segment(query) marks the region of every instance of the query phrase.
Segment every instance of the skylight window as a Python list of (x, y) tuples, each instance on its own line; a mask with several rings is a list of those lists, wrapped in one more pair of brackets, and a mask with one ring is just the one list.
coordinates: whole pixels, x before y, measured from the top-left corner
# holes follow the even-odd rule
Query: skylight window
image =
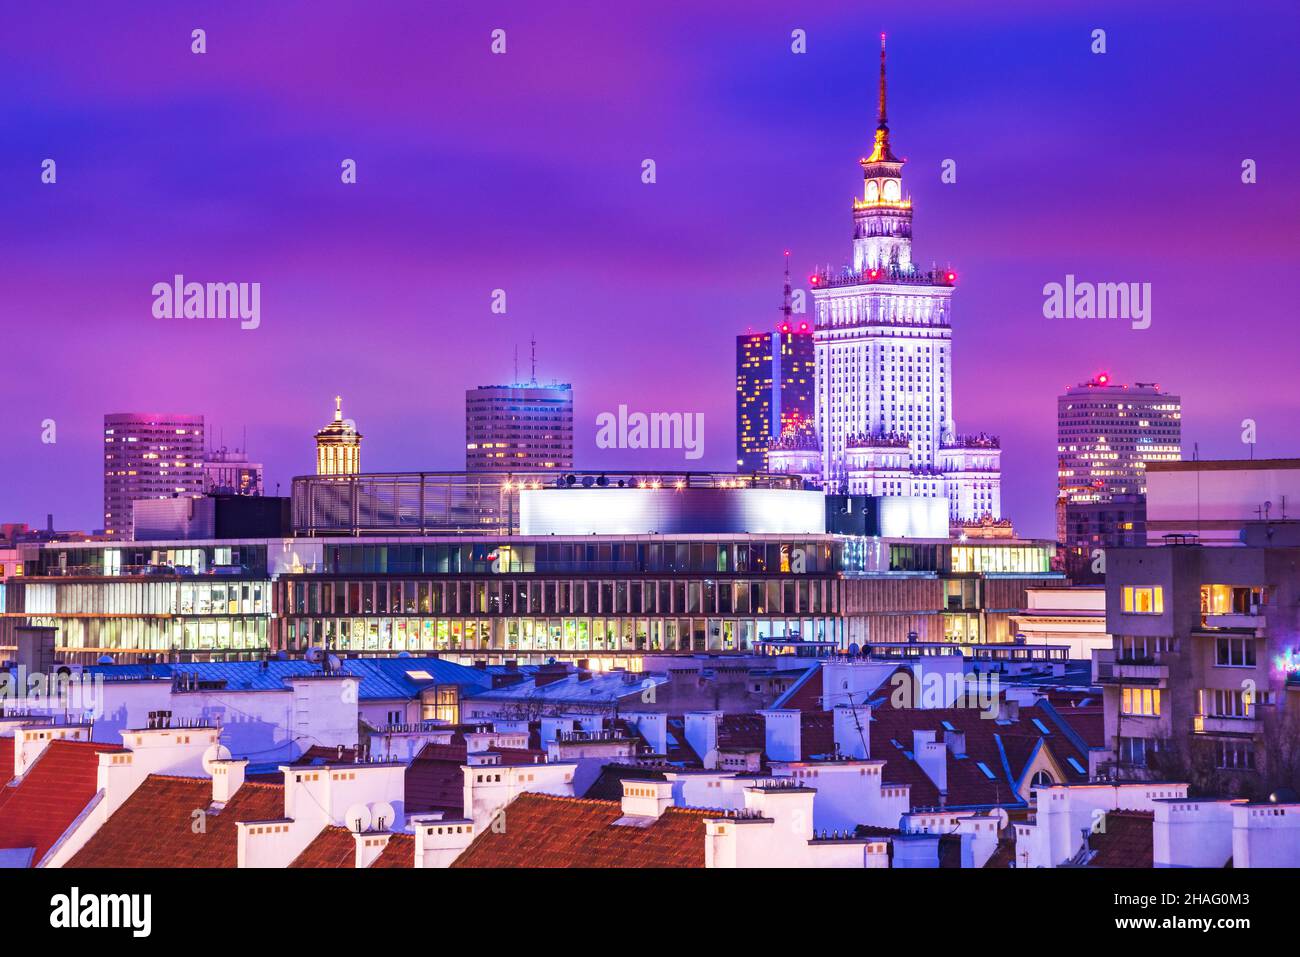
[(1069, 757), (1066, 759), (1075, 771), (1081, 774), (1088, 774), (1085, 768), (1081, 766), (1080, 762), (1073, 757)]
[(431, 674), (425, 670), (410, 670), (406, 672), (406, 676), (410, 679), (416, 681), (428, 681), (433, 680)]
[(977, 766), (986, 777), (991, 780), (995, 778), (994, 774), (984, 762), (976, 762)]
[(947, 720), (943, 720), (941, 723), (944, 728), (949, 731), (956, 731), (955, 727)]
[(1048, 736), (1050, 733), (1049, 729), (1045, 726), (1041, 720), (1037, 718), (1033, 718), (1032, 721), (1041, 733)]

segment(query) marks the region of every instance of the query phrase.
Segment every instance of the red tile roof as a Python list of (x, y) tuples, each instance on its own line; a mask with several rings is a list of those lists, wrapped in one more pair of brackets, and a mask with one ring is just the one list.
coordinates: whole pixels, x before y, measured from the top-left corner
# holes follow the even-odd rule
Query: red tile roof
[(407, 834), (394, 834), (390, 838), (388, 843), (382, 852), (371, 864), (371, 868), (413, 868), (414, 836)]
[(524, 793), (504, 809), (504, 830), (483, 829), (451, 867), (558, 867), (699, 868), (704, 866), (705, 836), (704, 819), (720, 812), (671, 807), (649, 827), (615, 825), (623, 815), (621, 802), (591, 800)]
[(13, 778), (14, 758), (14, 737), (0, 737), (0, 787), (8, 783)]
[[(1022, 709), (1017, 721), (1000, 721), (984, 718), (981, 710), (966, 708), (923, 709), (894, 707), (887, 700), (873, 707), (870, 732), (871, 757), (887, 760), (881, 777), (885, 784), (908, 784), (911, 788), (910, 800), (913, 807), (930, 807), (939, 804), (939, 791), (910, 754), (914, 746), (914, 731), (934, 731), (936, 741), (945, 741), (950, 732), (945, 723), (964, 735), (964, 758), (947, 753), (947, 805), (953, 807), (1020, 803), (1013, 789), (1021, 784), (1032, 756), (1044, 746), (1064, 776), (1062, 783), (1086, 783), (1088, 755), (1064, 729), (1054, 710), (1035, 707)], [(1033, 721), (1036, 717), (1048, 731), (1045, 735)], [(1077, 770), (1067, 761), (1072, 756), (1083, 770)], [(980, 763), (992, 773), (991, 778), (980, 769)]]
[(355, 868), (356, 842), (351, 831), (342, 827), (329, 826), (322, 829), (315, 839), (288, 866), (292, 868)]
[(1089, 846), (1093, 853), (1087, 861), (1087, 866), (1103, 868), (1150, 868), (1154, 867), (1153, 838), (1154, 812), (1125, 810), (1107, 812), (1103, 829), (1088, 835)]
[(793, 685), (779, 697), (773, 707), (806, 711), (821, 711), (824, 707), (822, 700), (823, 686), (822, 665), (818, 663), (804, 672), (803, 676), (795, 681)]
[[(221, 809), (211, 807), (212, 784), (210, 779), (157, 775), (150, 775), (69, 862), (68, 867), (235, 867), (237, 863), (236, 822), (280, 819), (284, 813), (284, 787), (247, 781)], [(195, 823), (204, 820), (204, 830), (195, 834)], [(206, 817), (196, 816), (195, 811), (207, 812)]]
[[(120, 746), (69, 740), (55, 740), (50, 743), (16, 786), (0, 788), (0, 848), (34, 848), (31, 864), (35, 866), (83, 811), (97, 792), (98, 753), (122, 751)], [(11, 770), (13, 741), (9, 738)]]

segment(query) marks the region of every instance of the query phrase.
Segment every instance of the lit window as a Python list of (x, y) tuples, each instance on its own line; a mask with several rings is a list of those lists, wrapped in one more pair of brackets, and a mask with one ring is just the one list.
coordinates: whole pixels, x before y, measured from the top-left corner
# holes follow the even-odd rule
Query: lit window
[(1123, 591), (1123, 612), (1131, 614), (1163, 614), (1163, 590), (1161, 586), (1142, 587), (1124, 586)]

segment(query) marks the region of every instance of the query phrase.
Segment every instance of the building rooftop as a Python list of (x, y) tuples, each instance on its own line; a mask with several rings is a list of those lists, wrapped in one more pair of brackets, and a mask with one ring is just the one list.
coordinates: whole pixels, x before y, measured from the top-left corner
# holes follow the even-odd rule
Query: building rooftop
[(504, 830), (483, 829), (451, 867), (482, 867), (703, 868), (705, 861), (705, 819), (718, 816), (719, 811), (670, 807), (648, 826), (621, 826), (615, 823), (624, 817), (622, 802), (561, 797), (525, 792), (508, 805), (504, 812), (508, 825)]
[[(484, 670), (467, 667), (436, 657), (340, 658), (341, 673), (360, 679), (358, 694), (361, 700), (411, 699), (419, 695), (422, 689), (430, 685), (458, 685), (467, 690), (487, 689), (492, 680)], [(250, 690), (273, 691), (284, 690), (286, 679), (322, 675), (320, 666), (302, 659), (270, 660), (263, 661), (201, 662), (194, 663), (93, 665), (85, 669), (90, 673), (103, 675), (106, 680), (138, 678), (166, 678), (181, 674), (192, 674), (202, 681), (224, 681), (226, 690)]]
[[(284, 786), (246, 781), (223, 807), (213, 806), (211, 779), (151, 774), (68, 862), (67, 867), (108, 868), (164, 868), (211, 867), (232, 868), (237, 866), (237, 822), (281, 819), (284, 813)], [(204, 812), (204, 829), (195, 832), (196, 811)]]
[[(35, 866), (84, 810), (97, 793), (98, 754), (123, 751), (120, 746), (64, 739), (51, 741), (17, 784), (0, 788), (0, 850), (32, 848), (30, 865)], [(0, 773), (7, 780), (12, 777), (14, 738), (4, 738), (8, 749), (0, 747), (0, 759), (7, 752), (10, 758)]]

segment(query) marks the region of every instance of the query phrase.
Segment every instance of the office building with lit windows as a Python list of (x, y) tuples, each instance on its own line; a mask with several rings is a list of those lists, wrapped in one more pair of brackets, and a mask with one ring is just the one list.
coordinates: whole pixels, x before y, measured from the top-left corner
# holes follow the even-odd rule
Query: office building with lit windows
[(1147, 465), (1175, 461), (1181, 460), (1181, 405), (1179, 397), (1162, 391), (1154, 382), (1124, 385), (1113, 382), (1108, 374), (1101, 374), (1068, 390), (1058, 398), (1058, 524), (1063, 544), (1083, 561), (1093, 549), (1141, 545), (1146, 542)]
[(811, 323), (795, 315), (787, 252), (780, 322), (773, 333), (747, 333), (737, 337), (736, 364), (736, 392), (737, 466), (739, 472), (759, 473), (768, 471), (768, 449), (779, 442), (789, 443), (795, 436), (812, 434), (815, 421), (815, 354)]
[(204, 416), (167, 413), (119, 413), (105, 415), (104, 422), (103, 502), (105, 535), (114, 539), (131, 539), (132, 503), (140, 499), (198, 496), (204, 493)]
[(564, 470), (573, 468), (573, 394), (571, 385), (560, 383), (541, 385), (535, 382), (503, 386), (483, 386), (466, 391), (466, 471), (499, 471)]
[(783, 322), (775, 332), (746, 334), (737, 337), (737, 470), (742, 473), (767, 472), (767, 451), (774, 442), (811, 428), (815, 413), (814, 397), (815, 377), (813, 337), (808, 323)]
[(114, 543), (58, 543), (29, 547), (22, 577), (8, 580), (2, 624), (52, 626), (61, 658), (91, 662), (106, 654), (122, 661), (247, 659), (282, 650), (294, 656), (317, 644), (344, 655), (436, 653), (461, 662), (480, 660), (544, 663), (548, 658), (588, 658), (597, 669), (638, 668), (643, 654), (757, 653), (817, 656), (855, 644), (919, 641), (968, 644), (1012, 641), (1009, 618), (1025, 605), (1026, 589), (1061, 582), (1050, 570), (1052, 543), (1010, 540), (961, 543), (947, 539), (908, 539), (828, 534), (824, 496), (817, 491), (729, 486), (697, 486), (530, 488), (520, 493), (521, 533), (374, 535), (341, 534), (240, 540)]
[(912, 200), (902, 192), (903, 159), (893, 154), (886, 108), (885, 53), (882, 38), (878, 125), (871, 154), (860, 160), (864, 190), (852, 207), (852, 263), (836, 273), (821, 267), (809, 279), (813, 298), (816, 375), (816, 435), (799, 435), (780, 443), (768, 456), (769, 471), (795, 474), (830, 491), (859, 495), (888, 495), (947, 499), (952, 522), (1001, 518), (1001, 448), (995, 435), (959, 435), (954, 424), (952, 378), (952, 299), (957, 275), (951, 268), (923, 268), (914, 260), (912, 246)]
[(1277, 786), (1290, 786), (1300, 717), (1300, 646), (1295, 629), (1296, 606), (1300, 596), (1300, 527), (1298, 523), (1249, 522), (1243, 530), (1244, 546), (1208, 547), (1184, 540), (1161, 546), (1111, 549), (1107, 551), (1106, 620), (1114, 648), (1094, 654), (1094, 679), (1104, 690), (1106, 750), (1094, 753), (1094, 768), (1116, 778), (1190, 781), (1200, 792), (1263, 798)]

